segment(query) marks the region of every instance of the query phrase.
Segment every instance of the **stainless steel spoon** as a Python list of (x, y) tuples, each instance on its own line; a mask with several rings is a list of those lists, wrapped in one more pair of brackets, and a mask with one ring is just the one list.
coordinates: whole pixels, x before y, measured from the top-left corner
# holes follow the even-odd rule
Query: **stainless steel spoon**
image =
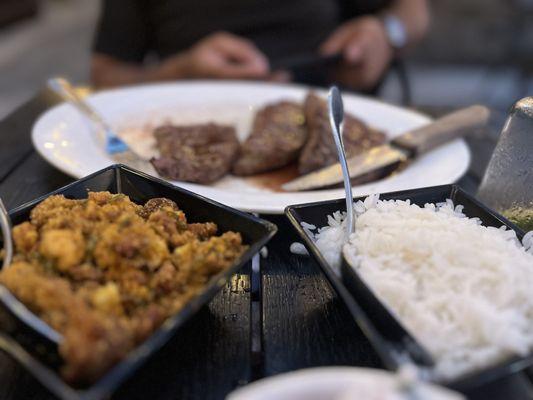
[[(342, 132), (342, 127), (344, 112), (342, 98), (339, 89), (334, 86), (330, 88), (328, 99), (328, 107), (330, 124), (335, 142), (342, 171), (346, 198), (347, 220), (346, 235), (348, 240), (350, 234), (354, 232), (354, 220), (353, 197), (349, 172), (343, 143)], [(400, 388), (401, 392), (410, 400), (420, 400), (417, 391), (418, 380), (423, 377), (419, 368), (410, 363), (410, 361), (403, 360), (400, 364), (398, 372)], [(407, 380), (405, 371), (409, 371)]]
[[(7, 289), (4, 287), (0, 286), (1, 295), (5, 304), (25, 323), (39, 333), (53, 342), (58, 343), (62, 340), (62, 336), (32, 312)], [(12, 229), (12, 224), (8, 213), (2, 200), (0, 198), (0, 228), (2, 233), (4, 250), (5, 251), (2, 268), (8, 268), (12, 265), (14, 246), (13, 248)]]
[(2, 200), (0, 198), (0, 226), (3, 238), (4, 254), (3, 264), (2, 268), (6, 268), (10, 266), (12, 261), (13, 255), (13, 243), (11, 231), (11, 223), (9, 215)]
[(340, 164), (342, 169), (345, 193), (346, 197), (347, 225), (346, 231), (347, 239), (354, 230), (354, 221), (353, 198), (350, 178), (342, 136), (342, 131), (344, 114), (343, 101), (339, 89), (335, 86), (330, 88), (328, 99), (328, 107), (330, 123), (338, 154)]

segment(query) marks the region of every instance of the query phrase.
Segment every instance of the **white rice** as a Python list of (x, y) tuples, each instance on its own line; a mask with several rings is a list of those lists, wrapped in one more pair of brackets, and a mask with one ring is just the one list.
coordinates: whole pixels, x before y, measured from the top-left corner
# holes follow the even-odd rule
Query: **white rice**
[(290, 245), (290, 252), (297, 255), (309, 255), (307, 251), (307, 250), (303, 244), (298, 242), (295, 242)]
[[(406, 201), (379, 201), (375, 195), (353, 205), (356, 212), (356, 229), (343, 249), (346, 258), (378, 296), (397, 316), (418, 341), (430, 351), (437, 362), (435, 372), (440, 378), (452, 378), (496, 363), (512, 355), (526, 355), (533, 347), (533, 232), (528, 233), (520, 244), (513, 231), (482, 226), (479, 219), (466, 217), (462, 212), (462, 206), (454, 206), (450, 199), (444, 204), (426, 204), (423, 208)], [(337, 213), (328, 218), (328, 226), (320, 229), (313, 236), (317, 245), (330, 264), (338, 270), (344, 234), (343, 214)]]

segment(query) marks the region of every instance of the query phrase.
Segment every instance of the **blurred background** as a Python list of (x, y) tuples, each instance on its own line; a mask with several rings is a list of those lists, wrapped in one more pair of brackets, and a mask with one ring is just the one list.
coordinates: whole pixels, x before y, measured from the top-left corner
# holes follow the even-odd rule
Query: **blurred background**
[[(432, 30), (425, 40), (406, 60), (409, 85), (413, 106), (429, 111), (451, 108), (477, 102), (481, 102), (503, 112), (517, 99), (533, 93), (533, 0), (432, 0)], [(64, 75), (79, 84), (88, 83), (89, 52), (99, 7), (98, 0), (0, 0), (0, 119), (40, 90), (47, 78), (56, 75)], [(396, 75), (390, 74), (378, 95), (388, 101), (399, 103), (402, 97), (402, 90)]]

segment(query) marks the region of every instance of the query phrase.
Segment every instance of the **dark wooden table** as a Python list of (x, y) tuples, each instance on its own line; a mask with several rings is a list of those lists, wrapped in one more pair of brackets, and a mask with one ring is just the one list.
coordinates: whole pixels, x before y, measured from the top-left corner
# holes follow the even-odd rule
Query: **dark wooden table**
[[(317, 265), (310, 258), (291, 255), (288, 245), (297, 239), (283, 216), (265, 216), (279, 226), (279, 232), (270, 244), (268, 257), (260, 260), (260, 267), (247, 265), (215, 299), (188, 323), (184, 329), (121, 388), (115, 395), (115, 399), (221, 399), (234, 388), (260, 378), (307, 367), (338, 365), (380, 367), (380, 362), (345, 307), (324, 278)], [(41, 112), (57, 101), (54, 96), (44, 91), (0, 122), (0, 194), (9, 209), (70, 183), (73, 179), (50, 166), (33, 150), (30, 137), (32, 124)], [(48, 399), (54, 397), (12, 360), (0, 352), (0, 399)], [(517, 374), (467, 394), (473, 399), (511, 399), (520, 400), (533, 398), (532, 384), (526, 373)], [(481, 138), (470, 140), (473, 151), (473, 163), (468, 175), (460, 181), (461, 186), (471, 192), (475, 191), (502, 123), (501, 118), (493, 121), (493, 130)]]

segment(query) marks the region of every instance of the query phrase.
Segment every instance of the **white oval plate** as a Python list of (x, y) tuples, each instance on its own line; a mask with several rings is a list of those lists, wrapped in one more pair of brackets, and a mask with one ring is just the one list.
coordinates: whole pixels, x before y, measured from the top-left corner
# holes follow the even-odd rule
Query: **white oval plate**
[[(235, 124), (240, 140), (246, 138), (254, 113), (263, 105), (284, 99), (301, 101), (310, 88), (296, 85), (281, 85), (265, 83), (206, 81), (190, 81), (186, 82), (135, 86), (100, 92), (89, 97), (88, 101), (102, 114), (128, 143), (139, 151), (150, 153), (145, 144), (153, 145), (149, 128), (164, 122), (180, 124), (214, 122)], [(60, 104), (47, 111), (38, 119), (33, 128), (32, 137), (35, 148), (50, 163), (67, 174), (78, 179), (115, 163), (98, 144), (90, 127), (90, 123), (69, 104)], [(354, 196), (452, 183), (461, 177), (467, 170), (470, 158), (469, 150), (463, 140), (455, 140), (419, 158), (403, 171), (378, 181), (354, 187)], [(181, 182), (171, 182), (177, 185), (243, 211), (280, 214), (287, 205), (326, 200), (343, 197), (343, 189), (334, 189), (295, 193), (274, 192), (238, 177), (229, 175), (210, 186)], [(384, 132), (391, 138), (408, 130), (430, 122), (429, 118), (421, 114), (361, 96), (344, 94), (345, 110)], [(327, 92), (318, 90), (318, 93), (325, 96)]]
[[(323, 367), (299, 370), (260, 380), (252, 383), (234, 391), (227, 396), (226, 400), (361, 400), (397, 400), (410, 398), (398, 391), (398, 377), (389, 372), (376, 369), (352, 367)], [(420, 383), (417, 389), (416, 398), (427, 400), (464, 400), (464, 396), (444, 388), (428, 384)]]

